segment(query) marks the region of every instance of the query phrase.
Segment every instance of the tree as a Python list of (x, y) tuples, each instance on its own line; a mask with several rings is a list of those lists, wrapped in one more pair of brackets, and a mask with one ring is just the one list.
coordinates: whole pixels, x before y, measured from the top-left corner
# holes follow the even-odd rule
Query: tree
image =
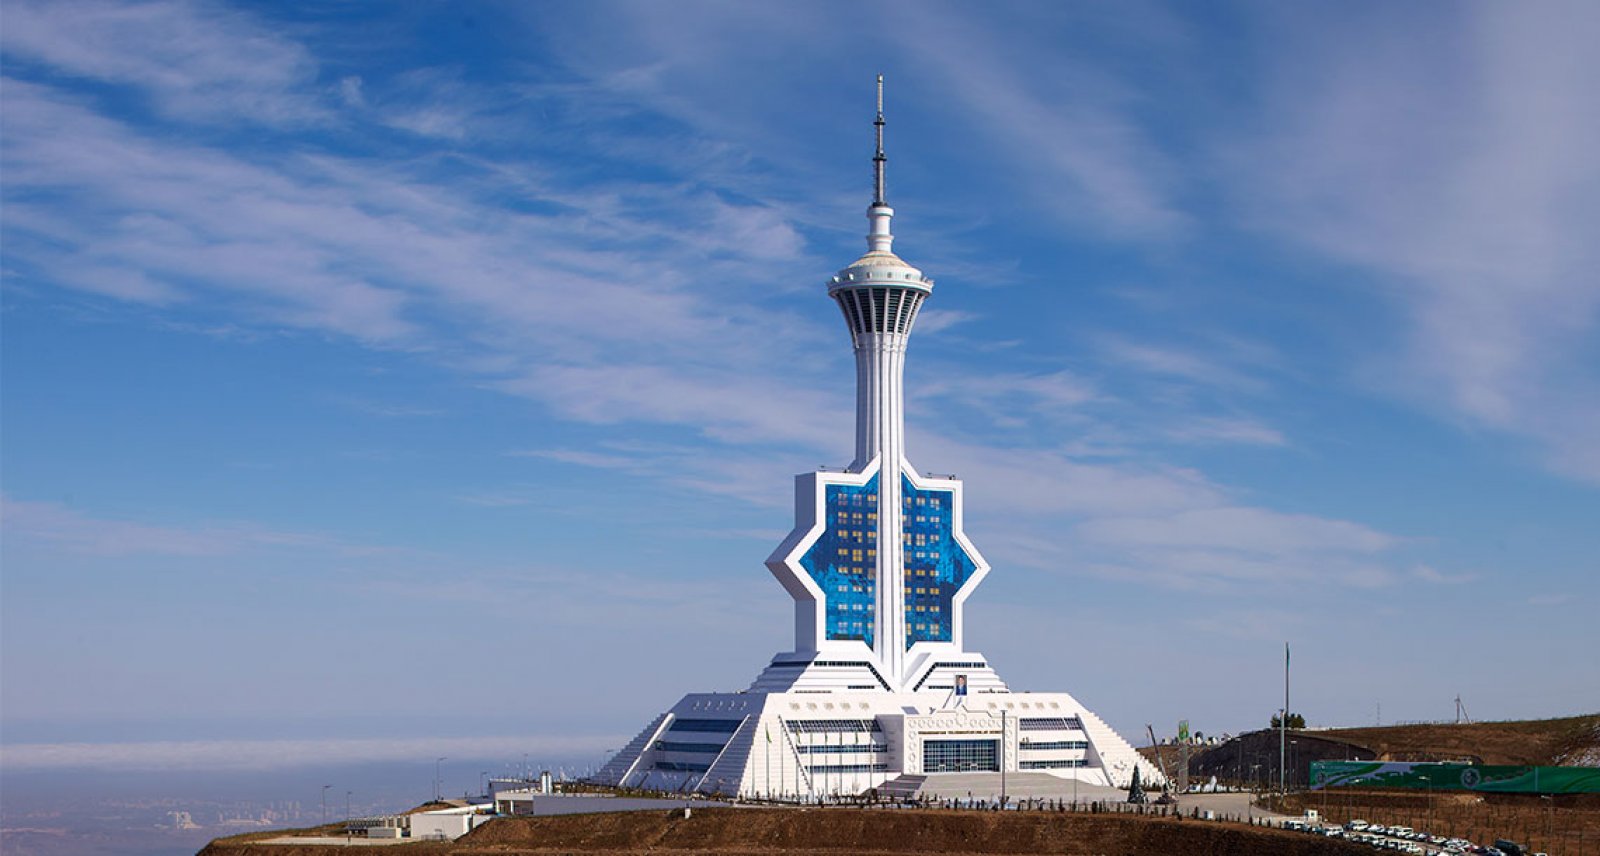
[[(1290, 712), (1287, 718), (1287, 729), (1305, 729), (1305, 719), (1302, 714)], [(1271, 718), (1270, 723), (1270, 728), (1277, 729), (1282, 725), (1279, 714), (1275, 713)]]
[(1143, 804), (1147, 802), (1147, 796), (1142, 786), (1139, 767), (1135, 766), (1133, 772), (1130, 786), (1126, 802), (1137, 804)]

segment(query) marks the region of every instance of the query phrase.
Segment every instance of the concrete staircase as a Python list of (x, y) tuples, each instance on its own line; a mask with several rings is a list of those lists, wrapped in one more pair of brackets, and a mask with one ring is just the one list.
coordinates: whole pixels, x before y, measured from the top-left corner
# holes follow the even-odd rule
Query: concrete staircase
[(1127, 788), (1131, 783), (1132, 770), (1134, 766), (1139, 766), (1141, 781), (1145, 787), (1159, 789), (1165, 778), (1158, 767), (1138, 753), (1136, 749), (1119, 735), (1097, 715), (1084, 708), (1079, 716), (1084, 730), (1100, 757), (1111, 784), (1116, 787)]
[(761, 717), (754, 715), (747, 715), (703, 776), (694, 790), (702, 793), (709, 792), (729, 794), (738, 794), (742, 789), (742, 785), (753, 743), (756, 727)]
[(663, 724), (672, 714), (664, 713), (656, 718), (623, 748), (610, 758), (594, 776), (593, 780), (597, 783), (611, 785), (624, 785), (626, 777), (631, 773), (638, 760), (662, 728)]
[[(1008, 772), (1005, 777), (1005, 793), (1013, 800), (1032, 798), (1071, 801), (1074, 797), (1085, 802), (1099, 800), (1119, 800), (1126, 796), (1123, 790), (1071, 780), (1042, 772)], [(937, 799), (971, 799), (987, 801), (998, 798), (1001, 793), (1002, 778), (999, 772), (976, 772), (972, 773), (944, 773), (925, 776), (916, 793)]]
[(880, 797), (893, 800), (902, 800), (914, 797), (928, 778), (924, 775), (903, 774), (880, 785), (876, 789)]

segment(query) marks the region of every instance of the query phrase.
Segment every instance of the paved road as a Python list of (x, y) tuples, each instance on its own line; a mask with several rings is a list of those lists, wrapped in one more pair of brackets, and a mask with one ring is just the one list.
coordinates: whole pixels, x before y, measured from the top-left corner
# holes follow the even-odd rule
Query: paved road
[(1278, 820), (1296, 816), (1275, 813), (1251, 806), (1251, 793), (1189, 793), (1178, 795), (1179, 805), (1186, 813), (1190, 810), (1196, 808), (1203, 812), (1209, 810), (1221, 815), (1237, 816), (1242, 818), (1257, 817), (1266, 817)]

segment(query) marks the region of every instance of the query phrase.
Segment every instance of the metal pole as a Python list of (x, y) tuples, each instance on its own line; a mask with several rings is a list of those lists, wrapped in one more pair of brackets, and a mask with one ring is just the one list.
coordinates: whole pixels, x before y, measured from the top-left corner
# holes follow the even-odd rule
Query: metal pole
[(1289, 713), (1289, 672), (1290, 656), (1289, 645), (1286, 641), (1285, 648), (1285, 702), (1282, 714), (1280, 718), (1280, 794), (1286, 794), (1287, 788), (1285, 773), (1286, 751), (1286, 738), (1287, 720)]
[(999, 744), (1000, 752), (999, 762), (1001, 777), (1001, 789), (1000, 797), (1001, 807), (1005, 807), (1007, 794), (1006, 779), (1006, 747), (1007, 737), (1006, 730), (1008, 710), (1001, 709), (1002, 726)]
[(322, 824), (326, 825), (327, 814), (326, 797), (327, 790), (331, 788), (331, 785), (324, 785), (322, 788), (321, 799), (322, 807)]
[(442, 761), (448, 758), (441, 756), (436, 759), (436, 776), (434, 782), (434, 800), (440, 800), (442, 788), (442, 782), (441, 769)]

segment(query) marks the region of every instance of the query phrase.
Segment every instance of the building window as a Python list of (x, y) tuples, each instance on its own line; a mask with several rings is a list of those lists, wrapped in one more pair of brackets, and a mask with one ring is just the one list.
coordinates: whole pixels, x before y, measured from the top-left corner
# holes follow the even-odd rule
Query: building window
[(813, 773), (859, 773), (888, 772), (888, 765), (884, 762), (876, 763), (852, 764), (829, 764), (807, 765), (807, 771)]
[(933, 613), (934, 620), (919, 625), (907, 625), (907, 647), (920, 641), (943, 642), (953, 641), (953, 621), (951, 617), (954, 596), (976, 570), (976, 564), (954, 538), (953, 509), (953, 492), (949, 490), (918, 489), (905, 477), (902, 485), (908, 510), (914, 507), (918, 513), (905, 515), (901, 541), (905, 549), (907, 577), (916, 578), (919, 585), (906, 591), (906, 606), (911, 612)]
[(867, 576), (863, 563), (868, 556), (875, 557), (877, 529), (861, 526), (862, 508), (875, 507), (877, 500), (877, 481), (875, 477), (865, 485), (825, 485), (824, 490), (825, 519), (835, 522), (799, 560), (802, 566), (826, 595), (824, 628), (827, 640), (861, 640), (871, 647), (874, 643), (875, 609), (875, 586), (869, 581), (865, 588), (854, 586), (838, 587), (852, 575)]
[(1035, 730), (1082, 730), (1081, 720), (1075, 716), (1065, 718), (1023, 718), (1019, 720), (1019, 728), (1024, 731)]
[(1031, 770), (1046, 769), (1080, 768), (1088, 766), (1085, 759), (1067, 759), (1063, 760), (1019, 761), (1019, 769)]
[(724, 744), (687, 743), (670, 741), (657, 741), (655, 748), (660, 751), (669, 752), (678, 752), (708, 754), (716, 754), (722, 752)]
[(669, 731), (697, 732), (708, 733), (731, 733), (737, 730), (743, 720), (735, 719), (677, 719), (671, 724)]
[(927, 739), (923, 741), (923, 773), (985, 771), (998, 772), (998, 741), (992, 739), (942, 740)]
[(786, 720), (785, 725), (793, 733), (864, 733), (881, 732), (881, 727), (875, 719), (809, 719), (805, 720)]
[(814, 745), (802, 745), (795, 747), (800, 754), (858, 754), (862, 753), (871, 754), (888, 752), (887, 744), (850, 744), (838, 745), (816, 744)]

